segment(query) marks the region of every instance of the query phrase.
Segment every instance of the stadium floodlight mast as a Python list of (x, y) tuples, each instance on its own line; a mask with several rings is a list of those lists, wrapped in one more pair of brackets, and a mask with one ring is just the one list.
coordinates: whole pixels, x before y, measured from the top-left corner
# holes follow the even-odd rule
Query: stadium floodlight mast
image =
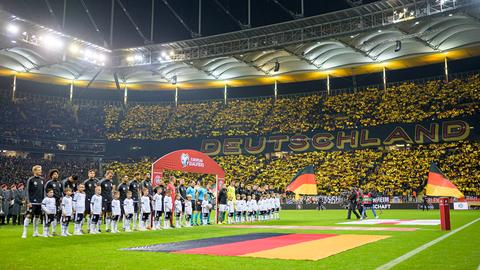
[(330, 94), (331, 89), (330, 84), (330, 75), (331, 74), (327, 73), (326, 81), (327, 93), (328, 97)]
[(178, 104), (178, 87), (176, 84), (175, 89), (175, 106), (179, 105)]
[(74, 78), (71, 82), (70, 86), (69, 99), (71, 103), (73, 99), (74, 84), (75, 80)]
[(274, 86), (274, 98), (275, 102), (277, 100), (278, 92), (278, 81), (279, 80), (275, 79)]
[(227, 102), (228, 88), (228, 86), (227, 81), (226, 83), (225, 81), (224, 88), (224, 103), (226, 106)]
[(12, 101), (15, 102), (16, 91), (16, 87), (17, 75), (15, 71), (13, 78), (12, 91)]

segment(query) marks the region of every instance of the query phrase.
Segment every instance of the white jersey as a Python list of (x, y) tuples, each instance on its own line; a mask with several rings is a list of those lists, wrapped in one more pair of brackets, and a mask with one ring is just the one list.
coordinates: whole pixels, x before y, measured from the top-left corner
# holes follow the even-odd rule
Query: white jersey
[(115, 216), (120, 216), (121, 214), (121, 205), (119, 200), (117, 199), (113, 199), (112, 202), (112, 215)]
[(182, 205), (180, 200), (175, 200), (175, 213), (181, 213), (182, 211)]
[(275, 207), (275, 205), (274, 198), (270, 198), (269, 201), (269, 209), (274, 209)]
[(192, 215), (192, 202), (187, 200), (186, 202), (185, 200), (185, 214), (190, 215)]
[(153, 197), (153, 201), (154, 201), (153, 205), (154, 211), (162, 211), (163, 209), (163, 204), (162, 199), (163, 201), (163, 196), (160, 194), (155, 194)]
[(41, 207), (45, 214), (55, 214), (56, 212), (56, 203), (55, 198), (53, 198), (45, 197), (42, 202), (42, 206)]
[(102, 212), (102, 196), (95, 194), (94, 194), (91, 199), (91, 210), (92, 214), (96, 215), (100, 215)]
[(62, 198), (61, 206), (62, 208), (62, 215), (68, 216), (72, 216), (73, 214), (73, 202), (72, 197), (68, 196)]
[(202, 213), (208, 213), (210, 212), (210, 208), (211, 206), (208, 201), (209, 200), (203, 200), (202, 203)]
[(256, 200), (254, 198), (252, 201), (252, 211), (256, 212), (257, 210), (258, 212), (258, 205)]
[(264, 200), (262, 199), (258, 201), (258, 210), (261, 211), (265, 211), (264, 202)]
[(134, 212), (134, 203), (133, 199), (126, 198), (123, 203), (124, 209), (124, 211), (126, 215), (135, 213)]
[(281, 205), (280, 200), (280, 198), (276, 197), (274, 200), (274, 202), (275, 208), (280, 209)]
[(253, 211), (253, 203), (252, 205), (253, 200), (249, 200), (251, 201), (247, 201), (246, 206), (246, 211), (251, 212)]
[(242, 200), (237, 201), (237, 211), (241, 212), (246, 211), (246, 204), (245, 200), (242, 199)]
[(147, 196), (142, 196), (141, 199), (141, 212), (144, 213), (150, 213), (151, 211), (150, 202), (150, 198)]
[(73, 207), (74, 211), (78, 214), (83, 214), (85, 211), (85, 206), (86, 194), (84, 193), (77, 192), (74, 194), (73, 201)]
[(172, 212), (173, 205), (172, 204), (172, 198), (169, 196), (165, 196), (164, 199), (164, 211), (167, 212)]
[(230, 213), (234, 213), (235, 211), (234, 202), (230, 200), (231, 201), (227, 201), (228, 211)]

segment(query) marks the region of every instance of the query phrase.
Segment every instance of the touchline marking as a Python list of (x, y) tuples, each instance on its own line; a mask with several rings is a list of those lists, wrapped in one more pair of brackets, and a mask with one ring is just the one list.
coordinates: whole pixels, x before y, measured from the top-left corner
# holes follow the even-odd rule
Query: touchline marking
[(400, 263), (419, 253), (424, 250), (436, 244), (441, 241), (458, 232), (466, 228), (471, 225), (480, 220), (480, 218), (478, 218), (474, 220), (450, 232), (431, 241), (405, 254), (379, 267), (375, 269), (378, 270), (385, 270), (390, 269)]

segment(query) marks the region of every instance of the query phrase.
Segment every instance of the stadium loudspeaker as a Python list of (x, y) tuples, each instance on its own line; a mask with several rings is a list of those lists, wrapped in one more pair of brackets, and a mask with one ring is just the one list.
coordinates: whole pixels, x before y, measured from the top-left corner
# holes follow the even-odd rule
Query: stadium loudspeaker
[(400, 40), (397, 40), (396, 43), (395, 48), (395, 52), (397, 52), (401, 50), (402, 46), (402, 44)]
[(274, 70), (274, 72), (278, 72), (280, 68), (280, 64), (277, 60), (275, 63)]
[(177, 84), (177, 75), (174, 75), (172, 78), (172, 84), (175, 85)]

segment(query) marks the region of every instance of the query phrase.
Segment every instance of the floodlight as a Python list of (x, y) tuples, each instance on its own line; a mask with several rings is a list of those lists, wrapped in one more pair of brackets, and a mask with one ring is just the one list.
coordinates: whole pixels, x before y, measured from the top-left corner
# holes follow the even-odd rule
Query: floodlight
[(106, 58), (107, 57), (103, 54), (98, 54), (97, 56), (97, 60), (101, 62), (105, 62)]
[(78, 45), (74, 44), (72, 44), (71, 46), (70, 44), (69, 50), (72, 54), (76, 54), (78, 53), (80, 49), (79, 49)]
[(64, 44), (62, 40), (58, 37), (53, 35), (46, 35), (48, 36), (38, 38), (42, 41), (43, 46), (44, 46), (48, 49), (62, 49), (64, 46)]
[(8, 23), (6, 30), (7, 28), (8, 33), (16, 35), (19, 31), (20, 30), (18, 26), (14, 24), (10, 23), (9, 25)]
[(86, 49), (84, 52), (84, 58), (86, 59), (90, 59), (92, 58), (94, 54), (90, 49)]

